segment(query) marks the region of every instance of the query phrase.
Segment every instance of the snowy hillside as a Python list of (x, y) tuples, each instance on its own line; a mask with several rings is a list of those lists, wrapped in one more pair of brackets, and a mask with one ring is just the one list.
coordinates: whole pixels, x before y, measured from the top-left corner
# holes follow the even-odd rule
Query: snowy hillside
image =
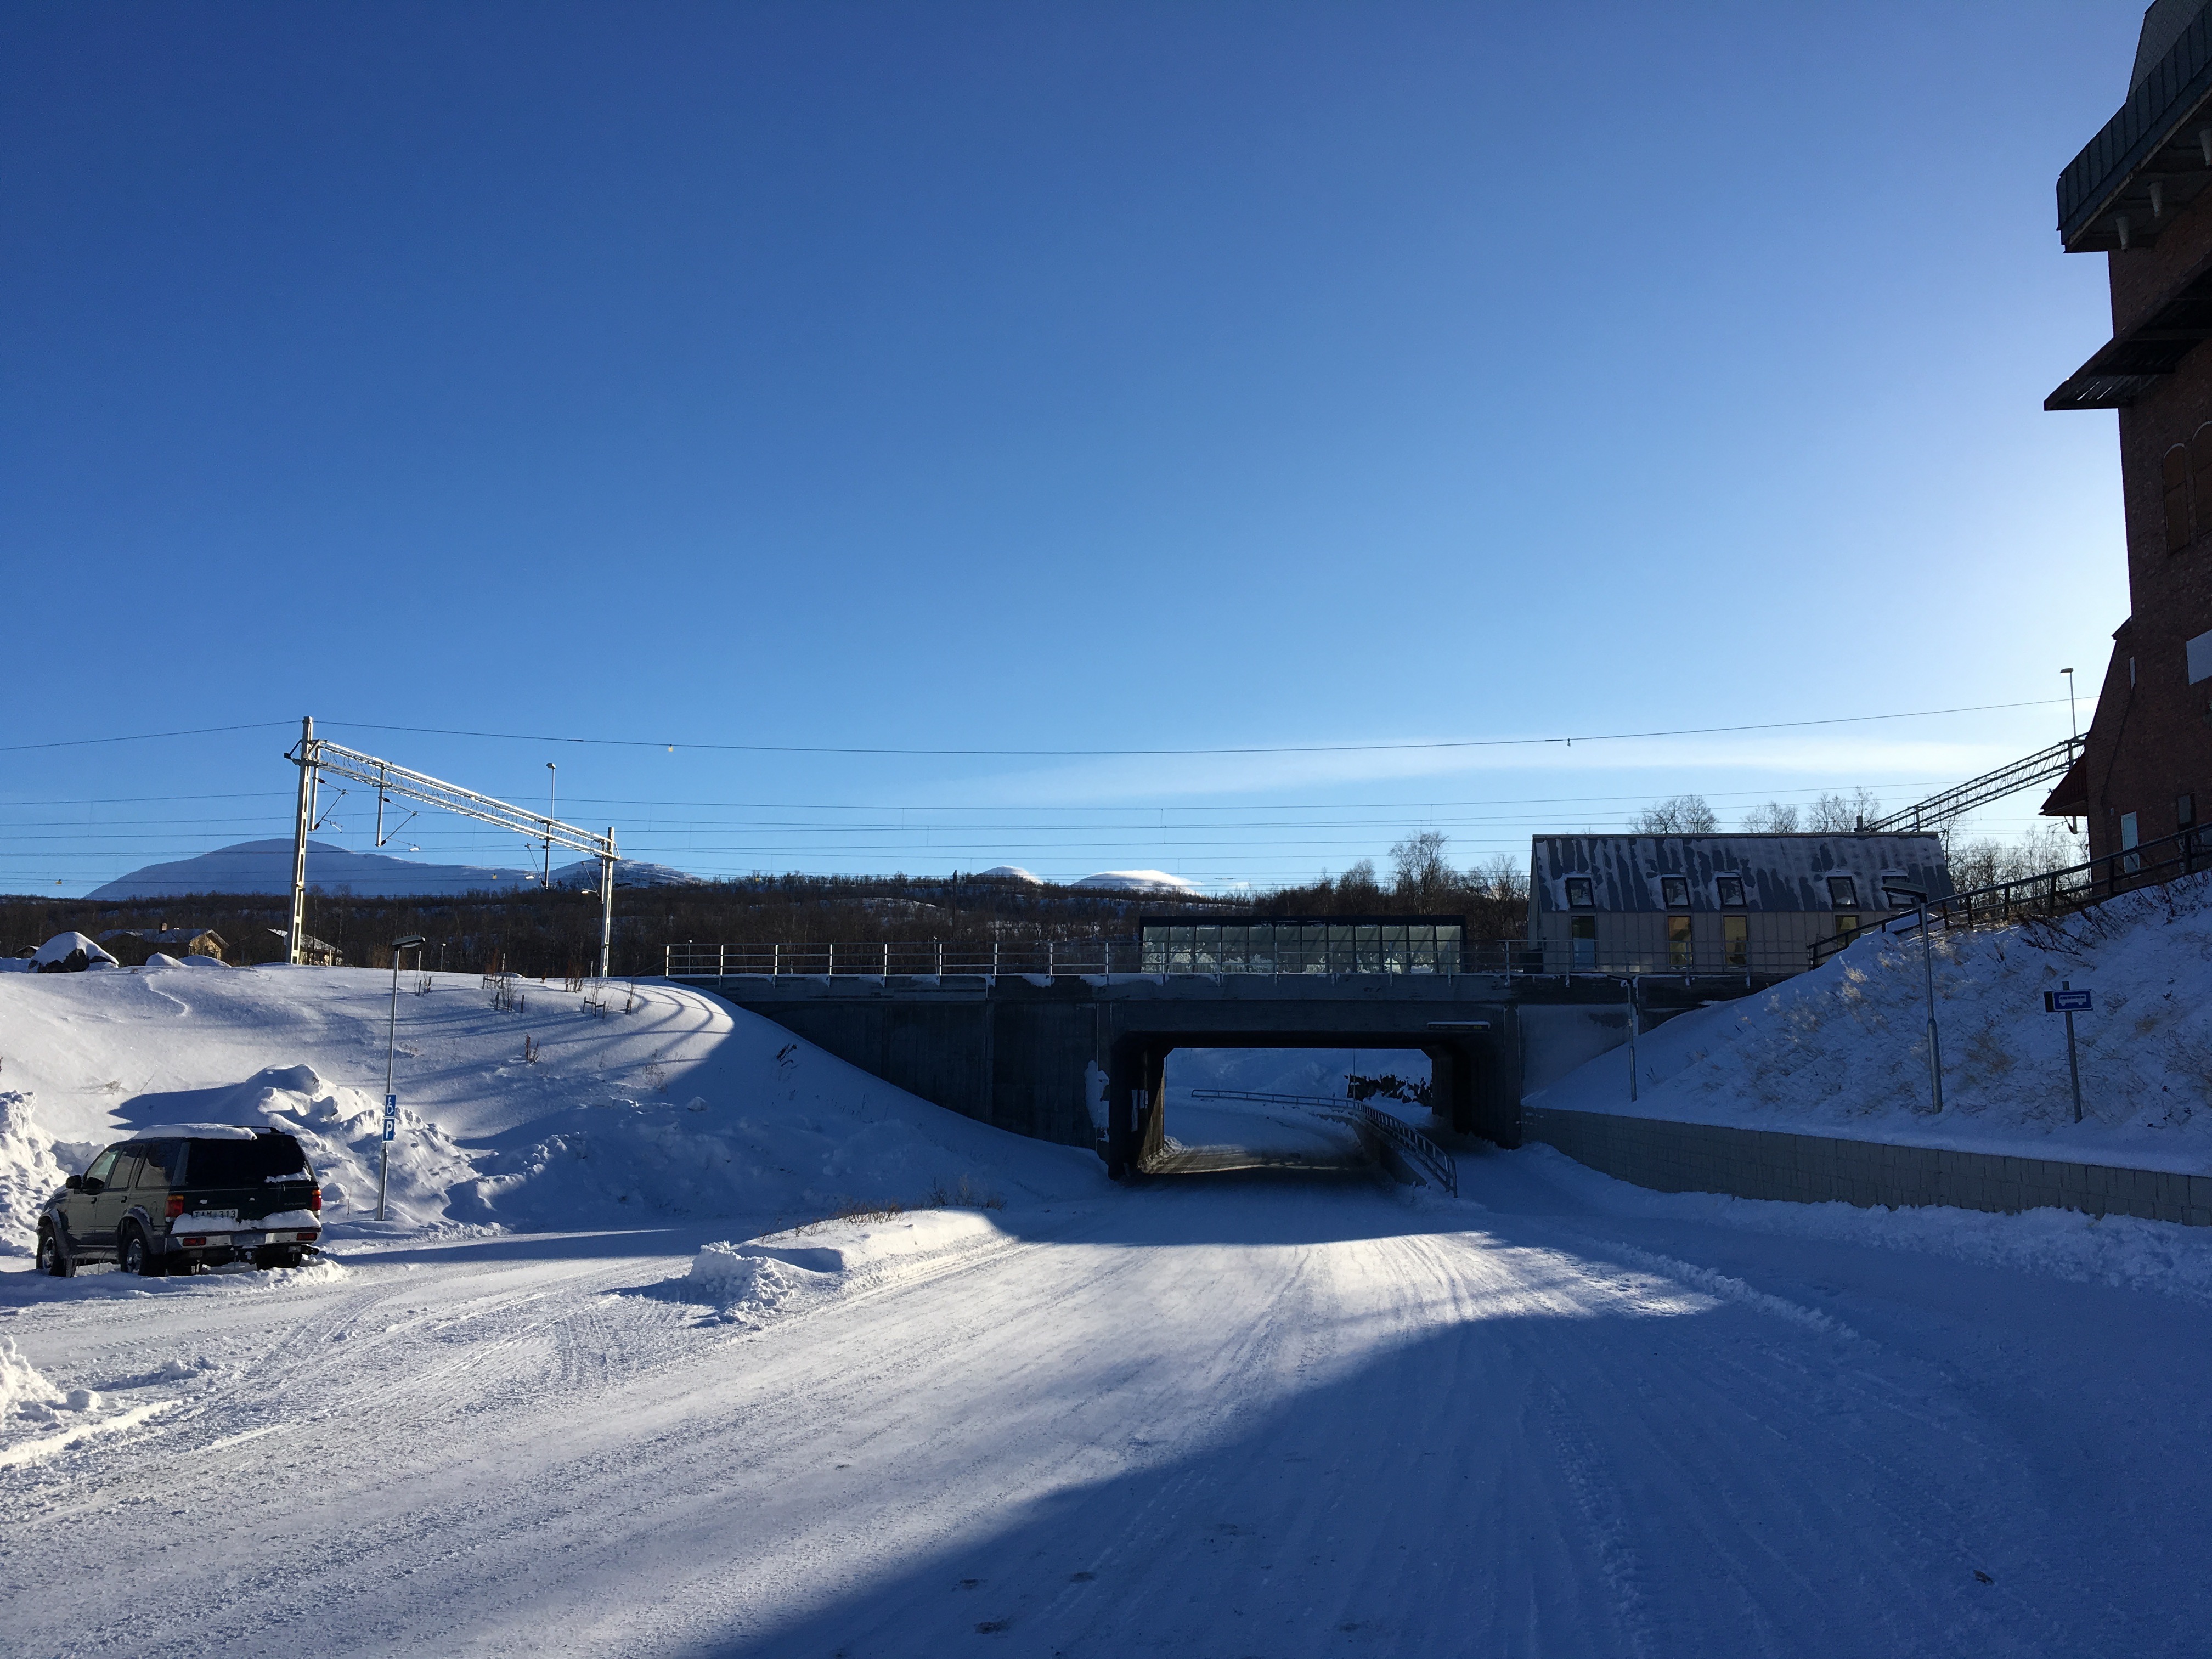
[[(456, 1223), (533, 1227), (636, 1224), (651, 1217), (787, 1218), (819, 1215), (849, 1200), (914, 1202), (959, 1184), (1012, 1201), (1103, 1186), (1096, 1156), (1002, 1133), (915, 1098), (798, 1040), (778, 1026), (683, 988), (613, 984), (605, 1013), (586, 1011), (585, 994), (524, 981), (520, 1012), (498, 1012), (476, 975), (401, 976), (396, 1080), (403, 1124), (392, 1171), (392, 1214), (405, 1224)], [(372, 1214), (392, 978), (387, 972), (270, 966), (234, 970), (216, 966), (0, 977), (0, 1229), (9, 1249), (28, 1247), (29, 1206), (100, 1145), (158, 1121), (270, 1122), (298, 1133), (325, 1180), (325, 1212), (341, 1229)]]
[[(328, 842), (309, 839), (307, 879), (312, 890), (326, 892), (343, 888), (362, 896), (444, 895), (510, 890), (538, 880), (532, 872), (517, 869), (433, 864), (370, 853), (353, 852)], [(88, 896), (95, 899), (161, 898), (195, 893), (274, 894), (291, 891), (293, 843), (288, 837), (239, 843), (186, 860), (147, 866), (94, 889)]]
[[(1820, 969), (1759, 997), (1716, 1006), (1669, 1020), (1638, 1043), (1638, 1100), (1629, 1103), (1627, 1049), (1606, 1054), (1528, 1099), (1532, 1107), (1601, 1111), (2199, 1173), (2212, 1172), (2212, 878), (2210, 875), (2131, 895), (2070, 919), (1935, 938), (1935, 977), (1946, 1110), (1933, 1115), (1926, 1060), (1923, 969), (1917, 936), (1869, 937)], [(2085, 1119), (2074, 1122), (2063, 1019), (2044, 1012), (2043, 994), (2067, 983), (2093, 991), (2095, 1011), (2075, 1016)]]

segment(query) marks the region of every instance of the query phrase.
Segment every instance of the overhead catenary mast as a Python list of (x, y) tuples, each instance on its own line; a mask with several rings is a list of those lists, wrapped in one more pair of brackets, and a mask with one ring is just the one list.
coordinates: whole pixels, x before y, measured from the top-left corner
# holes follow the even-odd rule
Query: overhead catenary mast
[(315, 793), (322, 774), (358, 781), (389, 794), (438, 808), (542, 841), (546, 850), (545, 876), (550, 885), (550, 853), (554, 844), (577, 850), (599, 860), (602, 921), (599, 973), (603, 979), (611, 972), (611, 921), (617, 854), (613, 827), (600, 834), (563, 823), (548, 813), (537, 814), (483, 794), (314, 736), (313, 717), (306, 717), (299, 745), (285, 757), (300, 769), (288, 959), (295, 964), (304, 961), (307, 842), (313, 825)]

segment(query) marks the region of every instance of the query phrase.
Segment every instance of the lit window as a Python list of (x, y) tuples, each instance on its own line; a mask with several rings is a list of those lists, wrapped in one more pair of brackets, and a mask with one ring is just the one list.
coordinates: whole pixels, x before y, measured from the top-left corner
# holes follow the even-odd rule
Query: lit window
[(1688, 880), (1682, 877), (1662, 877), (1662, 905), (1668, 909), (1686, 909), (1690, 905)]
[(1748, 966), (1747, 916), (1736, 915), (1723, 916), (1723, 935), (1725, 962), (1729, 967), (1745, 968)]
[(1717, 887), (1719, 903), (1725, 908), (1741, 907), (1746, 903), (1744, 884), (1741, 876), (1725, 875), (1717, 878)]
[(2166, 453), (2162, 470), (2162, 494), (2166, 547), (2168, 553), (2182, 550), (2190, 542), (2191, 531), (2189, 509), (2189, 459), (2186, 448), (2178, 445)]
[(1836, 937), (1847, 939), (1853, 936), (1859, 929), (1861, 918), (1856, 915), (1844, 914), (1835, 916)]
[(1575, 908), (1594, 908), (1593, 882), (1588, 877), (1569, 877), (1565, 883), (1569, 907)]
[(1686, 969), (1692, 966), (1693, 951), (1691, 916), (1685, 915), (1677, 915), (1668, 917), (1668, 937), (1669, 963), (1672, 968)]
[(1831, 906), (1837, 908), (1855, 908), (1858, 902), (1854, 878), (1849, 876), (1831, 876), (1826, 879)]

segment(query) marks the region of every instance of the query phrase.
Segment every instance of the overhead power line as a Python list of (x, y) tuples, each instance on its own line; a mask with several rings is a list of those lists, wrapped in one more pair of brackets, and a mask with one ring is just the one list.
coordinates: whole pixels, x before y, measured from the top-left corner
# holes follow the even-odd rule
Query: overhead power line
[(988, 758), (1152, 758), (1428, 751), (1595, 743), (1808, 728), (2054, 706), (2065, 699), (2039, 699), (2022, 702), (1852, 716), (1684, 728), (1538, 737), (1495, 738), (1385, 743), (1133, 749), (993, 749), (708, 743), (488, 732), (332, 720), (326, 723), (335, 727), (494, 740), (725, 752), (881, 757)]

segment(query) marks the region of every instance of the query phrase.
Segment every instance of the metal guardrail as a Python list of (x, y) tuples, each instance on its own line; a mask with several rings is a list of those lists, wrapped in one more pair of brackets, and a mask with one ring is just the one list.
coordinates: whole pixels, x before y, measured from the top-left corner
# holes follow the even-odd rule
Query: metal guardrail
[[(2162, 884), (2212, 867), (2212, 831), (2196, 827), (2166, 838), (2058, 870), (2003, 882), (1929, 901), (1927, 907), (1929, 926), (1953, 931), (2071, 913), (2131, 890)], [(1816, 967), (1860, 939), (1876, 933), (1908, 932), (1918, 927), (1917, 908), (1891, 917), (1885, 924), (1815, 941), (1810, 949), (1812, 964)]]
[(1455, 1160), (1435, 1141), (1404, 1121), (1365, 1103), (1329, 1097), (1301, 1096), (1267, 1091), (1223, 1090), (1193, 1090), (1190, 1097), (1195, 1100), (1231, 1100), (1291, 1105), (1350, 1124), (1364, 1133), (1372, 1133), (1387, 1139), (1432, 1182), (1455, 1198), (1459, 1194)]

